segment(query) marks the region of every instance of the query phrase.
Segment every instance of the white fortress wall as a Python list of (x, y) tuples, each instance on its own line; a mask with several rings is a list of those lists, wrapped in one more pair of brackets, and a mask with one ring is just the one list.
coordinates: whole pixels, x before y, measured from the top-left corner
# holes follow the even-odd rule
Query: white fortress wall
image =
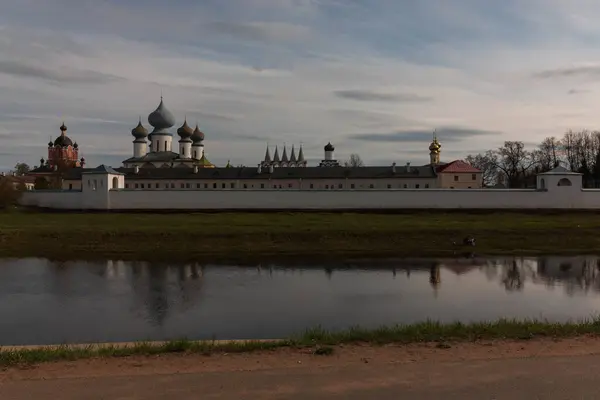
[[(110, 198), (111, 208), (116, 210), (139, 209), (409, 209), (426, 208), (441, 209), (530, 208), (581, 208), (583, 203), (572, 196), (557, 196), (543, 191), (525, 190), (435, 190), (424, 190), (317, 191), (275, 190), (229, 190), (225, 191), (179, 190), (159, 191), (123, 190), (111, 191)], [(594, 208), (600, 208), (600, 191), (594, 203)]]
[(83, 193), (79, 191), (62, 191), (58, 190), (54, 191), (47, 190), (41, 191), (37, 191), (26, 191), (22, 193), (19, 203), (26, 206), (29, 206), (58, 209), (76, 210), (82, 208), (82, 199)]

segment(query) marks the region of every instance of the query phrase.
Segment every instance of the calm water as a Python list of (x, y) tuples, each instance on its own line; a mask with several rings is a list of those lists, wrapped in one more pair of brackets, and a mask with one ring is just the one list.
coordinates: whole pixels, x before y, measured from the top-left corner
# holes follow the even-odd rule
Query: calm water
[(533, 317), (560, 321), (594, 316), (600, 307), (600, 260), (596, 257), (566, 257), (484, 259), (404, 260), (380, 262), (357, 262), (351, 265), (276, 265), (240, 266), (108, 261), (100, 262), (55, 262), (42, 259), (0, 259), (0, 345), (172, 339), (186, 337), (192, 339), (273, 338), (286, 336), (319, 325), (333, 330), (356, 325), (368, 327), (425, 320), (462, 321), (492, 320), (502, 317)]

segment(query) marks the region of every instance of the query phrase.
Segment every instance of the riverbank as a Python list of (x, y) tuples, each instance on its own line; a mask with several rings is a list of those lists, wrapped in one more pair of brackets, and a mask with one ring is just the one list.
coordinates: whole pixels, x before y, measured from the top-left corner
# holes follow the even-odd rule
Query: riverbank
[[(8, 257), (89, 258), (196, 260), (203, 258), (218, 259), (237, 259), (270, 258), (293, 256), (332, 258), (363, 256), (375, 257), (430, 256), (449, 256), (473, 250), (479, 254), (512, 254), (531, 255), (547, 253), (560, 254), (588, 253), (600, 252), (600, 213), (538, 213), (532, 214), (501, 212), (490, 213), (428, 212), (420, 211), (408, 214), (354, 213), (277, 213), (153, 214), (135, 213), (123, 214), (49, 213), (20, 211), (0, 213), (0, 256)], [(476, 248), (461, 246), (462, 238), (472, 234), (477, 241)]]
[(289, 349), (302, 349), (316, 355), (330, 355), (334, 353), (335, 346), (348, 345), (379, 346), (392, 344), (401, 345), (429, 343), (440, 349), (451, 348), (454, 344), (495, 340), (506, 341), (526, 341), (542, 339), (552, 339), (586, 337), (600, 335), (600, 318), (574, 323), (553, 323), (534, 321), (501, 320), (493, 323), (482, 323), (464, 324), (460, 323), (446, 324), (431, 322), (378, 328), (373, 330), (357, 328), (336, 332), (330, 332), (320, 329), (309, 330), (302, 334), (286, 339), (259, 341), (198, 341), (180, 340), (165, 342), (150, 343), (104, 344), (12, 347), (0, 348), (0, 365), (5, 367), (67, 360), (71, 361), (84, 359), (143, 356), (154, 356), (175, 353), (208, 355), (228, 353), (243, 353)]
[(341, 399), (447, 399), (476, 400), (493, 398), (502, 399), (553, 399), (557, 398), (588, 399), (597, 398), (598, 358), (600, 351), (600, 339), (593, 337), (579, 337), (556, 340), (544, 339), (529, 341), (483, 341), (467, 343), (453, 343), (451, 347), (440, 348), (434, 344), (391, 345), (381, 346), (348, 345), (335, 347), (333, 356), (317, 356), (308, 350), (291, 348), (251, 353), (214, 354), (210, 357), (197, 354), (171, 354), (152, 357), (136, 356), (121, 358), (58, 362), (4, 369), (0, 375), (3, 398), (15, 399), (62, 400), (131, 398), (133, 392), (140, 399), (197, 399), (200, 392), (202, 398), (235, 399)]

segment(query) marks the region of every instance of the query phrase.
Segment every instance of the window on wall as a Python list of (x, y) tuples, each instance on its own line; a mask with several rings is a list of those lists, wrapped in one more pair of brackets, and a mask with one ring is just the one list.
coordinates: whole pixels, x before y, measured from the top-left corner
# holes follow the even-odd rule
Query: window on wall
[(392, 185), (390, 184), (388, 184), (387, 187), (387, 189), (391, 189)]
[(459, 178), (456, 174), (454, 177), (454, 181), (458, 181), (459, 179)]
[(265, 184), (263, 182), (261, 185), (261, 189), (264, 189), (265, 188)]
[(159, 183), (156, 183), (155, 186), (156, 189), (159, 189)]
[(191, 188), (191, 184), (190, 183), (186, 183), (186, 188), (189, 189)]
[(222, 183), (221, 188), (224, 189), (225, 189), (226, 185), (225, 183)]
[(180, 186), (181, 190), (182, 189), (185, 187), (184, 183), (181, 183)]
[(289, 185), (288, 183), (288, 188), (292, 188), (293, 185), (290, 183)]
[(139, 184), (136, 183), (135, 186), (136, 190), (137, 189), (139, 188)]
[(144, 189), (144, 184), (141, 184), (141, 189)]
[(201, 188), (201, 185), (198, 183), (197, 182), (196, 188), (199, 189)]
[(164, 144), (164, 150), (166, 153), (167, 149), (167, 141), (165, 141)]
[(310, 185), (310, 189), (313, 189), (314, 188), (314, 184), (311, 183)]
[(129, 188), (129, 184), (127, 182), (125, 185), (126, 190), (127, 189)]
[(206, 183), (204, 183), (204, 188), (207, 189), (208, 188), (208, 184)]
[(343, 187), (343, 184), (339, 184), (338, 187), (340, 189), (344, 188)]
[(355, 189), (355, 184), (352, 184), (350, 185), (351, 189)]
[(325, 185), (325, 189), (329, 189), (329, 185)]
[(175, 184), (173, 183), (170, 184), (170, 185), (173, 190), (175, 188)]
[(71, 184), (69, 184), (69, 190), (72, 190), (73, 189), (73, 185)]
[(476, 180), (477, 176), (476, 178), (476, 174), (472, 174), (472, 180)]
[(231, 189), (234, 189), (235, 187), (235, 183), (231, 183), (230, 186)]
[(421, 188), (420, 187), (420, 184), (416, 184), (415, 187), (417, 189)]
[(425, 188), (429, 188), (430, 187), (429, 184), (425, 184)]
[(192, 157), (196, 159), (197, 157), (197, 153), (198, 152), (194, 151), (194, 156)]
[(373, 189), (375, 187), (373, 186), (375, 185), (371, 184), (370, 183), (369, 188)]
[(409, 185), (405, 184), (404, 183), (403, 188), (407, 189), (405, 188), (408, 188), (408, 186)]
[(213, 183), (213, 189), (217, 189), (217, 183)]
[(246, 189), (247, 189), (247, 184), (243, 184), (243, 188)]

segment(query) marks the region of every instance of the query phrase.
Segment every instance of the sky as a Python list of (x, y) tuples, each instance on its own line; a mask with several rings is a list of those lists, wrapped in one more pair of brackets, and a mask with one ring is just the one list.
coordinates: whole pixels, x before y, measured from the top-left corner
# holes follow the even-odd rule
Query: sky
[(157, 107), (162, 92), (166, 107), (175, 115), (178, 127), (185, 117), (192, 126), (198, 123), (205, 136), (206, 157), (218, 165), (256, 165), (264, 156), (266, 146), (301, 145), (312, 166), (323, 158), (323, 146), (329, 142), (336, 146), (336, 159), (343, 160), (356, 152), (369, 165), (424, 164), (428, 162), (428, 146), (435, 128), (442, 146), (442, 161), (449, 161), (499, 146), (506, 140), (521, 140), (531, 146), (548, 136), (560, 136), (568, 129), (598, 129), (600, 81), (600, 2), (593, 0), (183, 0), (0, 0), (0, 170), (12, 168), (18, 161), (34, 165), (47, 155), (47, 142), (59, 135), (62, 121), (91, 167), (103, 163), (117, 167), (133, 153), (131, 130), (141, 118), (147, 128), (147, 115)]

